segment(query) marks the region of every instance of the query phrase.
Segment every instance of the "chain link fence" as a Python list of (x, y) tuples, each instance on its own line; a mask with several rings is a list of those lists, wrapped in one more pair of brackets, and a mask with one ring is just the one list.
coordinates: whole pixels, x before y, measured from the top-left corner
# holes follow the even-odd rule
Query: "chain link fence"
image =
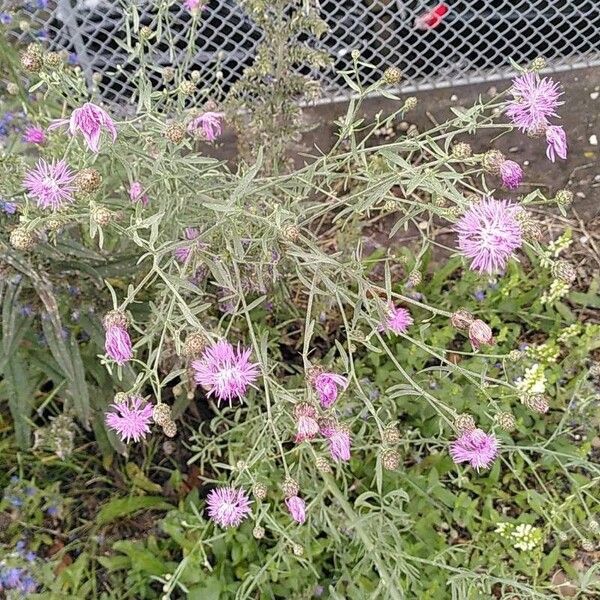
[[(321, 81), (325, 97), (329, 100), (347, 97), (352, 93), (336, 73), (351, 66), (351, 50), (360, 50), (362, 59), (374, 66), (361, 74), (367, 83), (377, 80), (388, 66), (397, 66), (403, 71), (403, 85), (407, 91), (500, 79), (510, 76), (513, 71), (510, 60), (523, 64), (538, 56), (545, 57), (551, 71), (600, 64), (600, 0), (449, 0), (443, 2), (419, 0), (320, 0), (320, 13), (330, 28), (321, 40), (307, 40), (315, 48), (326, 50), (332, 58), (332, 67), (311, 75)], [(117, 0), (33, 0), (17, 3), (13, 0), (0, 0), (3, 10), (19, 8), (15, 17), (4, 11), (0, 16), (12, 35), (25, 42), (35, 38), (45, 41), (51, 50), (67, 50), (71, 61), (81, 65), (91, 87), (95, 79), (98, 91), (105, 101), (123, 105), (131, 100), (134, 88), (133, 75), (140, 65), (127, 51), (126, 39), (132, 30), (132, 12)], [(160, 89), (164, 67), (177, 67), (186, 54), (205, 85), (215, 82), (224, 93), (251, 62), (264, 34), (235, 0), (210, 0), (192, 32), (192, 18), (181, 2), (175, 1), (170, 4), (168, 19), (157, 20), (156, 2), (139, 0), (135, 4), (140, 24), (161, 29), (161, 40), (153, 45), (147, 68), (154, 88)], [(29, 25), (23, 32), (22, 16)]]

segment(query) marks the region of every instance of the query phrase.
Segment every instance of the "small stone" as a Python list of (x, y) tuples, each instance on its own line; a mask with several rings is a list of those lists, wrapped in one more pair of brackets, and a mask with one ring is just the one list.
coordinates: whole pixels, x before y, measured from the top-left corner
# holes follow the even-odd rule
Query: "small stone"
[(597, 146), (598, 144), (598, 139), (596, 134), (592, 134), (589, 138), (589, 143), (594, 146)]
[(590, 97), (592, 100), (596, 100), (600, 96), (600, 92), (596, 91), (590, 93)]

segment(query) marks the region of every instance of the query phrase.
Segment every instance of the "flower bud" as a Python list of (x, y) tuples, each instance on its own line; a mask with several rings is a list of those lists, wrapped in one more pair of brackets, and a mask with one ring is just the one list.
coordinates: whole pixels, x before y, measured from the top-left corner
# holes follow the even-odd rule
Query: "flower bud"
[(355, 61), (359, 59), (360, 57), (360, 51), (357, 49), (353, 49), (351, 52), (351, 58)]
[(540, 414), (545, 414), (549, 409), (549, 404), (546, 397), (542, 394), (528, 394), (521, 398), (521, 402), (527, 407), (531, 410)]
[(169, 66), (162, 68), (162, 77), (164, 82), (167, 83), (171, 82), (175, 78), (176, 72), (174, 68)]
[(114, 213), (106, 207), (101, 205), (97, 205), (93, 207), (91, 213), (91, 217), (92, 221), (101, 226), (105, 226), (109, 224), (113, 219)]
[(35, 246), (35, 241), (32, 233), (28, 231), (25, 227), (20, 226), (16, 228), (10, 233), (9, 240), (11, 245), (16, 249), (22, 251), (26, 251), (31, 249)]
[(460, 433), (476, 430), (476, 424), (474, 419), (471, 415), (464, 413), (458, 415), (455, 419), (455, 426)]
[(117, 392), (114, 396), (112, 401), (116, 404), (123, 403), (121, 402), (125, 402), (128, 400), (128, 396), (126, 393), (122, 392)]
[(46, 52), (43, 57), (44, 65), (49, 68), (57, 68), (63, 64), (63, 60), (59, 52)]
[(154, 36), (154, 32), (151, 27), (147, 26), (142, 26), (139, 31), (139, 36), (141, 40), (146, 41), (150, 39)]
[(575, 268), (572, 264), (567, 261), (563, 260), (558, 260), (552, 265), (551, 272), (554, 277), (566, 283), (571, 284), (575, 281), (577, 277), (577, 273)]
[(262, 526), (256, 525), (258, 526), (255, 526), (252, 533), (253, 533), (253, 537), (256, 539), (260, 539), (264, 538), (265, 534), (265, 530)]
[(384, 72), (383, 77), (383, 81), (388, 85), (394, 85), (400, 82), (402, 76), (402, 72), (396, 67), (388, 67)]
[(472, 150), (471, 146), (467, 143), (463, 142), (457, 142), (452, 148), (452, 157), (457, 159), (462, 160), (466, 159), (472, 156)]
[(156, 424), (163, 426), (172, 421), (171, 412), (171, 408), (166, 404), (161, 402), (153, 407), (153, 419)]
[(6, 89), (9, 95), (18, 95), (19, 93), (19, 87), (16, 83), (12, 82), (8, 82), (6, 85)]
[[(418, 102), (416, 97), (408, 97), (405, 101), (403, 107), (403, 112), (407, 112), (413, 110), (417, 107)], [(410, 128), (409, 126), (409, 130), (410, 132)]]
[(475, 319), (472, 313), (464, 309), (459, 309), (453, 313), (450, 318), (452, 326), (460, 330), (467, 330), (474, 321)]
[(511, 412), (505, 411), (501, 411), (495, 415), (495, 420), (499, 427), (505, 431), (509, 432), (514, 430), (516, 427), (516, 420), (514, 416)]
[(127, 328), (128, 324), (128, 319), (125, 313), (119, 310), (111, 310), (104, 316), (103, 321), (103, 325), (105, 329), (113, 327)]
[(282, 489), (286, 498), (293, 496), (297, 496), (299, 489), (298, 483), (292, 478), (286, 478), (282, 485)]
[(398, 469), (400, 462), (400, 455), (395, 449), (387, 448), (382, 450), (380, 455), (383, 468), (386, 470), (391, 471)]
[(594, 542), (588, 539), (584, 539), (581, 543), (581, 547), (584, 551), (588, 552), (592, 552), (595, 550), (595, 546)]
[(292, 548), (294, 555), (299, 557), (303, 555), (304, 553), (304, 548), (300, 545), (296, 543), (294, 543), (292, 547)]
[(320, 473), (331, 473), (332, 471), (329, 461), (325, 458), (321, 456), (317, 456), (315, 460), (315, 465), (317, 469)]
[(523, 358), (524, 354), (523, 352), (517, 349), (512, 349), (509, 353), (507, 357), (511, 362), (517, 362)]
[(207, 341), (206, 337), (203, 333), (197, 332), (193, 332), (188, 335), (183, 345), (182, 351), (184, 356), (188, 358), (193, 358), (199, 356), (207, 346)]
[(496, 150), (491, 150), (483, 154), (481, 161), (482, 166), (484, 170), (494, 175), (499, 175), (502, 163), (505, 161), (505, 157), (500, 151)]
[(538, 72), (546, 68), (547, 64), (545, 58), (541, 56), (539, 56), (532, 60), (531, 64), (530, 65), (530, 71), (534, 72)]
[(390, 445), (394, 445), (399, 443), (401, 439), (401, 435), (398, 428), (395, 423), (390, 423), (384, 428), (382, 437), (385, 444)]
[(490, 345), (494, 343), (493, 334), (491, 329), (484, 321), (477, 319), (469, 326), (468, 332), (469, 338), (474, 349), (477, 350), (482, 345)]
[(419, 285), (422, 281), (422, 276), (421, 272), (417, 269), (413, 269), (408, 276), (406, 284), (409, 287), (415, 287)]
[(259, 500), (263, 500), (266, 498), (268, 490), (266, 486), (262, 483), (260, 482), (256, 482), (253, 486), (252, 491), (253, 495)]
[(390, 212), (394, 211), (398, 209), (398, 202), (394, 199), (389, 199), (384, 203), (383, 208), (385, 211)]
[(100, 186), (102, 182), (102, 177), (99, 171), (94, 168), (84, 168), (76, 174), (75, 181), (75, 185), (78, 191), (89, 193), (96, 191)]
[(196, 90), (196, 85), (193, 81), (185, 80), (180, 83), (179, 89), (183, 95), (189, 96), (193, 95)]
[(186, 133), (186, 129), (184, 125), (180, 123), (170, 123), (166, 128), (164, 134), (167, 139), (174, 144), (178, 144), (182, 142), (185, 137)]
[(556, 203), (560, 206), (567, 207), (571, 205), (573, 201), (573, 193), (568, 190), (564, 189), (558, 191), (554, 199)]
[(24, 70), (33, 73), (39, 72), (42, 68), (43, 64), (43, 60), (41, 54), (36, 53), (32, 52), (28, 49), (21, 56), (21, 65)]
[(300, 236), (300, 229), (296, 225), (290, 224), (286, 224), (282, 229), (282, 236), (284, 240), (292, 242), (296, 242)]
[(171, 420), (170, 420), (165, 423), (162, 424), (163, 433), (167, 436), (167, 437), (172, 438), (177, 434), (177, 426), (175, 422)]

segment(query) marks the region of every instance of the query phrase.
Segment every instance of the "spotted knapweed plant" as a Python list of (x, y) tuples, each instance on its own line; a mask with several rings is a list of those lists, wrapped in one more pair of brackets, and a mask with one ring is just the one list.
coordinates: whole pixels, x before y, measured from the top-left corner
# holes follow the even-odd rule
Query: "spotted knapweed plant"
[[(464, 273), (485, 284), (503, 279), (517, 261), (542, 262), (567, 289), (572, 282), (568, 263), (548, 255), (532, 208), (551, 202), (538, 190), (515, 194), (528, 172), (493, 148), (476, 153), (466, 141), (491, 128), (504, 135), (534, 135), (547, 146), (550, 162), (567, 155), (564, 131), (555, 124), (563, 94), (559, 83), (528, 68), (517, 74), (508, 92), (456, 112), (451, 119), (422, 133), (413, 130), (382, 145), (375, 134), (416, 109), (416, 99), (398, 96), (396, 69), (388, 69), (378, 84), (362, 86), (360, 53), (352, 52), (353, 68), (341, 74), (357, 94), (337, 123), (337, 138), (331, 149), (291, 168), (283, 144), (269, 145), (281, 119), (283, 139), (289, 140), (300, 108), (291, 102), (307, 82), (286, 71), (304, 57), (298, 46), (290, 58), (276, 54), (299, 23), (318, 33), (316, 14), (297, 1), (293, 13), (272, 13), (258, 1), (255, 12), (278, 39), (279, 46), (263, 47), (256, 64), (225, 99), (209, 88), (201, 100), (189, 93), (200, 83), (182, 64), (171, 69), (160, 92), (152, 92), (146, 69), (161, 30), (140, 26), (133, 5), (128, 8), (126, 32), (138, 85), (135, 111), (102, 104), (86, 87), (81, 71), (32, 45), (21, 58), (32, 100), (23, 100), (25, 132), (1, 157), (0, 196), (17, 209), (3, 216), (1, 247), (5, 300), (4, 348), (47, 347), (61, 387), (56, 392), (84, 429), (92, 429), (105, 453), (109, 445), (131, 456), (154, 439), (169, 438), (192, 449), (189, 461), (198, 465), (208, 494), (187, 517), (173, 517), (190, 543), (174, 572), (162, 580), (165, 597), (185, 586), (185, 573), (190, 564), (207, 564), (213, 543), (234, 542), (236, 528), (249, 526), (271, 548), (270, 562), (288, 570), (295, 559), (308, 566), (311, 540), (325, 538), (338, 547), (350, 537), (359, 569), (377, 573), (372, 597), (403, 598), (426, 565), (447, 569), (455, 590), (469, 582), (488, 591), (507, 585), (501, 574), (468, 572), (438, 556), (406, 553), (402, 539), (410, 524), (405, 508), (415, 490), (389, 486), (386, 473), (400, 470), (408, 448), (418, 453), (425, 469), (431, 456), (444, 456), (454, 477), (479, 478), (544, 449), (515, 444), (513, 408), (523, 405), (539, 420), (553, 402), (549, 388), (523, 384), (507, 375), (516, 351), (496, 351), (497, 336), (507, 336), (501, 314), (478, 314), (443, 301), (433, 304), (419, 291), (432, 255), (442, 273), (450, 254), (461, 257)], [(4, 376), (14, 395), (10, 405), (21, 442), (27, 445), (30, 414), (19, 405), (26, 366), (18, 353), (4, 354)], [(212, 146), (231, 122), (253, 133), (241, 159), (224, 162), (212, 157)], [(367, 95), (381, 91), (396, 108), (369, 125), (360, 115)], [(385, 244), (372, 248), (371, 232), (382, 225), (390, 241), (405, 231), (409, 252), (402, 261)], [(402, 430), (402, 412), (417, 404), (428, 424), (421, 434)], [(258, 565), (242, 583), (237, 597), (254, 597), (266, 573)], [(463, 389), (464, 402), (437, 393), (434, 382), (439, 376)], [(400, 357), (400, 350), (426, 355), (426, 367), (416, 370)], [(529, 583), (515, 578), (509, 589), (520, 597), (538, 597)], [(41, 381), (42, 361), (34, 359), (28, 386)], [(280, 79), (274, 88), (261, 79), (273, 64)], [(563, 189), (553, 198), (563, 211), (572, 196)], [(197, 20), (211, 7), (186, 1)], [(364, 363), (392, 365), (384, 379)], [(199, 405), (211, 415), (198, 422)], [(563, 464), (559, 455), (548, 453), (544, 458)], [(438, 333), (449, 325), (450, 337)]]

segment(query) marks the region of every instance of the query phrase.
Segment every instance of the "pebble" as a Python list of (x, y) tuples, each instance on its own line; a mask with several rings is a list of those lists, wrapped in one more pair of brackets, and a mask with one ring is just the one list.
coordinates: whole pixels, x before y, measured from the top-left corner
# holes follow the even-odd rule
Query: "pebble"
[(525, 160), (523, 163), (524, 166), (529, 166), (530, 162), (529, 160)]
[(596, 91), (595, 91), (591, 93), (590, 94), (590, 98), (594, 100), (598, 99), (599, 95), (600, 97), (600, 92)]
[(519, 149), (519, 147), (517, 146), (513, 146), (508, 149), (509, 154), (510, 153), (514, 153), (518, 151)]
[(458, 96), (454, 94), (450, 97), (450, 99), (452, 102), (456, 102), (458, 100)]
[(598, 139), (596, 134), (592, 134), (589, 138), (589, 143), (592, 145), (597, 146), (598, 144)]

